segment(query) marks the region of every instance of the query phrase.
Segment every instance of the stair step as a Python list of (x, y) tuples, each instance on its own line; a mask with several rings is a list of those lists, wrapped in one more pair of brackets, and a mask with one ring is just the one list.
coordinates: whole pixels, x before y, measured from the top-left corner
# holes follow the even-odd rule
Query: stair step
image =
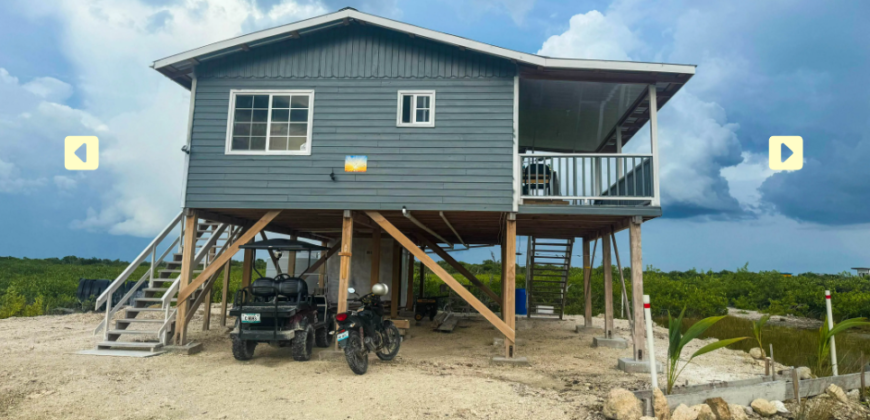
[(164, 312), (164, 308), (142, 308), (128, 307), (124, 309), (128, 312)]
[(137, 323), (150, 323), (157, 324), (157, 323), (161, 324), (166, 321), (162, 319), (145, 319), (129, 318), (127, 319), (119, 319), (115, 320), (116, 324), (119, 323), (124, 323), (128, 324)]
[(556, 246), (567, 247), (571, 245), (570, 243), (543, 243), (535, 242), (534, 241), (533, 246)]
[(140, 348), (155, 349), (159, 348), (163, 346), (160, 342), (156, 341), (140, 342), (132, 342), (110, 341), (102, 341), (97, 344), (98, 347), (108, 347), (131, 348)]
[[(162, 302), (162, 298), (136, 298), (135, 301), (140, 302), (163, 303)], [(170, 301), (174, 302), (178, 300), (174, 298)]]
[(567, 283), (565, 281), (547, 280), (540, 280), (532, 279), (531, 283), (533, 284), (536, 283), (552, 283), (563, 284)]
[(112, 329), (114, 330), (109, 330), (109, 334), (113, 334), (120, 335), (124, 334), (133, 335), (154, 335), (158, 333), (158, 330), (130, 330), (120, 329), (122, 330)]
[(148, 292), (164, 292), (168, 290), (168, 288), (144, 288), (143, 291)]

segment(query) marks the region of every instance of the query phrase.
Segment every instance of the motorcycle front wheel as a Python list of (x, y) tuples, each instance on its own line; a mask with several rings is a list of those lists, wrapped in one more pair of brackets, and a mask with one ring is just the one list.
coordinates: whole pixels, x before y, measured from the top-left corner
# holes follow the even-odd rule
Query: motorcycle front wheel
[(351, 370), (358, 375), (362, 375), (367, 372), (368, 364), (368, 351), (366, 350), (358, 331), (349, 331), (349, 334), (346, 345), (344, 349), (346, 360)]
[(397, 354), (399, 350), (401, 342), (401, 336), (399, 330), (394, 324), (390, 323), (386, 328), (384, 332), (384, 344), (382, 348), (376, 352), (377, 357), (382, 360), (387, 361), (393, 360)]

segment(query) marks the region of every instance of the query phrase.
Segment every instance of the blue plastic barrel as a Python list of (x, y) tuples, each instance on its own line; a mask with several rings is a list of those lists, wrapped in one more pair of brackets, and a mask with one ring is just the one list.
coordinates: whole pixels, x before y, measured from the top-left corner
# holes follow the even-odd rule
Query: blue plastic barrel
[(522, 288), (517, 288), (519, 289), (515, 289), (516, 294), (515, 295), (515, 315), (526, 315), (527, 311), (526, 304), (527, 306), (526, 297), (526, 289)]

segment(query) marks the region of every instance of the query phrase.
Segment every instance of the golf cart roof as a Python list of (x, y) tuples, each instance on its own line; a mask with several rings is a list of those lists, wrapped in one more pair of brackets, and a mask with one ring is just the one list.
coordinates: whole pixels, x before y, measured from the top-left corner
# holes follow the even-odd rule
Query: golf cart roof
[(270, 239), (261, 241), (249, 243), (242, 246), (239, 248), (246, 249), (265, 249), (287, 251), (324, 251), (329, 249), (329, 248), (302, 241), (286, 239)]

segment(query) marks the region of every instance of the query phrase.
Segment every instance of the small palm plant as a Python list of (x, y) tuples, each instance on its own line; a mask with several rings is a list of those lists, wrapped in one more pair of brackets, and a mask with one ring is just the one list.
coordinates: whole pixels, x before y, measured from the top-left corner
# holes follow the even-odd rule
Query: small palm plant
[(770, 315), (768, 313), (758, 320), (753, 322), (753, 331), (754, 337), (758, 345), (762, 352), (762, 356), (766, 358), (766, 351), (764, 350), (764, 346), (762, 342), (762, 329), (770, 319)]
[(668, 313), (669, 327), (669, 341), (667, 375), (667, 394), (671, 394), (674, 385), (682, 372), (695, 357), (714, 351), (732, 344), (750, 338), (748, 337), (741, 337), (722, 340), (705, 345), (694, 353), (691, 356), (684, 364), (680, 365), (680, 357), (684, 347), (690, 342), (700, 336), (713, 325), (726, 316), (708, 317), (697, 322), (690, 327), (683, 335), (681, 331), (682, 323), (685, 312), (685, 307), (677, 318), (672, 318), (670, 312)]
[(831, 373), (831, 367), (828, 362), (830, 353), (830, 339), (840, 333), (849, 329), (860, 327), (870, 326), (870, 322), (867, 321), (867, 318), (854, 318), (842, 321), (834, 325), (834, 329), (830, 329), (828, 325), (828, 319), (826, 316), (825, 320), (819, 330), (819, 341), (818, 346), (816, 374), (820, 376)]

